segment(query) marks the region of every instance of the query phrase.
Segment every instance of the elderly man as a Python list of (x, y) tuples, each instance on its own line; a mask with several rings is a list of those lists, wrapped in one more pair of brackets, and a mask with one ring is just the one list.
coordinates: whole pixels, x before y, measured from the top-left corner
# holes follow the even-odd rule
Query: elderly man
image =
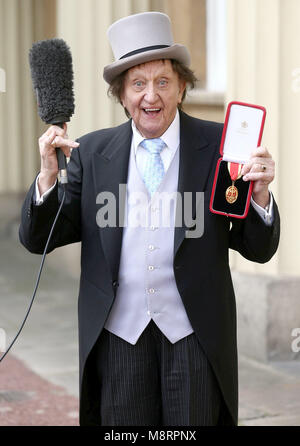
[[(129, 16), (113, 24), (108, 33), (116, 60), (104, 69), (104, 78), (110, 85), (109, 91), (123, 106), (130, 120), (119, 127), (93, 132), (79, 139), (77, 143), (67, 139), (66, 128), (51, 126), (40, 139), (41, 169), (25, 200), (20, 235), (21, 242), (32, 252), (41, 253), (60, 202), (60, 186), (56, 181), (58, 171), (55, 148), (60, 146), (68, 157), (73, 147), (68, 169), (69, 182), (65, 202), (49, 247), (49, 251), (69, 243), (82, 241), (80, 290), (79, 295), (80, 395), (80, 421), (82, 425), (141, 426), (161, 425), (170, 426), (235, 425), (237, 421), (238, 395), (235, 299), (228, 261), (228, 248), (239, 251), (248, 260), (266, 263), (276, 251), (279, 238), (279, 216), (276, 204), (267, 187), (274, 177), (274, 163), (268, 151), (260, 147), (255, 149), (250, 160), (243, 168), (244, 181), (254, 181), (250, 210), (246, 219), (232, 219), (211, 213), (208, 207), (223, 128), (221, 124), (194, 119), (181, 110), (187, 87), (194, 85), (195, 77), (189, 67), (189, 55), (186, 47), (173, 43), (170, 22), (166, 15), (154, 12)], [(164, 193), (179, 193), (182, 197), (186, 193), (204, 192), (204, 232), (201, 237), (187, 237), (187, 226), (174, 224), (175, 209), (169, 210), (170, 226), (161, 224), (159, 196)], [(118, 203), (124, 201), (129, 214), (134, 207), (137, 192), (147, 198), (139, 208), (139, 214), (152, 216), (146, 225), (124, 225), (124, 215), (119, 209)], [(117, 225), (104, 225), (95, 217), (105, 204), (100, 193), (111, 193), (116, 199)], [(126, 194), (122, 194), (119, 185), (126, 185)]]

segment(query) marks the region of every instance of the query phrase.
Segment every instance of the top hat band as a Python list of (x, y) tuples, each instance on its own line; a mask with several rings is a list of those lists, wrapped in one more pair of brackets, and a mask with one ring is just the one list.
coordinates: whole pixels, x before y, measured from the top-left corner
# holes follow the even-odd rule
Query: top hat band
[(119, 60), (123, 59), (127, 57), (134, 56), (132, 55), (138, 54), (143, 52), (148, 51), (165, 48), (169, 47), (169, 45), (153, 45), (155, 46), (150, 46), (141, 48), (128, 53), (122, 56)]

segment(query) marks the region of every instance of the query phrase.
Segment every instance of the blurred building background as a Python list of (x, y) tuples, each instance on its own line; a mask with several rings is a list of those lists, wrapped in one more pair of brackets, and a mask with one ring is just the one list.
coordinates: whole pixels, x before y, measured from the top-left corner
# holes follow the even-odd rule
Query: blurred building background
[[(267, 116), (262, 145), (267, 146), (276, 162), (276, 177), (271, 187), (280, 209), (282, 226), (279, 251), (267, 265), (252, 264), (236, 253), (231, 253), (231, 262), (237, 297), (239, 349), (242, 354), (265, 362), (278, 359), (299, 360), (299, 354), (292, 350), (293, 330), (300, 325), (300, 240), (297, 223), (300, 217), (298, 173), (300, 162), (299, 138), (300, 124), (300, 0), (0, 0), (0, 200), (2, 221), (18, 223), (22, 198), (39, 170), (38, 138), (45, 129), (38, 116), (30, 76), (28, 52), (34, 41), (56, 37), (64, 38), (71, 49), (73, 57), (76, 109), (68, 130), (69, 136), (74, 139), (90, 131), (119, 124), (126, 119), (122, 108), (107, 97), (107, 86), (102, 77), (103, 67), (113, 61), (106, 34), (107, 27), (117, 19), (130, 14), (153, 10), (165, 12), (171, 17), (175, 42), (186, 44), (192, 53), (192, 66), (199, 79), (197, 88), (188, 95), (184, 109), (194, 116), (222, 122), (228, 102), (235, 100), (266, 106)], [(49, 255), (49, 262), (58, 265), (74, 277), (79, 277), (80, 245), (72, 245)]]

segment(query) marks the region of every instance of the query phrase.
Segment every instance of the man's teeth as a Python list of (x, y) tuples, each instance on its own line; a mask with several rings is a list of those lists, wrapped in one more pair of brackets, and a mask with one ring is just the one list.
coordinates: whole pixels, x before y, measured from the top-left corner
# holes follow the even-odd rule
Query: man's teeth
[(148, 112), (156, 111), (160, 111), (160, 108), (146, 108), (145, 111)]

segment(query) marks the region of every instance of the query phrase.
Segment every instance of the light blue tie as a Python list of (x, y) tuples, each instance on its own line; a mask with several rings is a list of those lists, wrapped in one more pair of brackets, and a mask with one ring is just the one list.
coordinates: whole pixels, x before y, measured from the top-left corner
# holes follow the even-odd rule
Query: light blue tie
[(144, 168), (143, 175), (143, 179), (146, 186), (151, 196), (154, 194), (162, 180), (164, 175), (164, 166), (160, 154), (162, 150), (166, 145), (160, 138), (156, 138), (152, 139), (145, 139), (139, 144), (149, 152)]

